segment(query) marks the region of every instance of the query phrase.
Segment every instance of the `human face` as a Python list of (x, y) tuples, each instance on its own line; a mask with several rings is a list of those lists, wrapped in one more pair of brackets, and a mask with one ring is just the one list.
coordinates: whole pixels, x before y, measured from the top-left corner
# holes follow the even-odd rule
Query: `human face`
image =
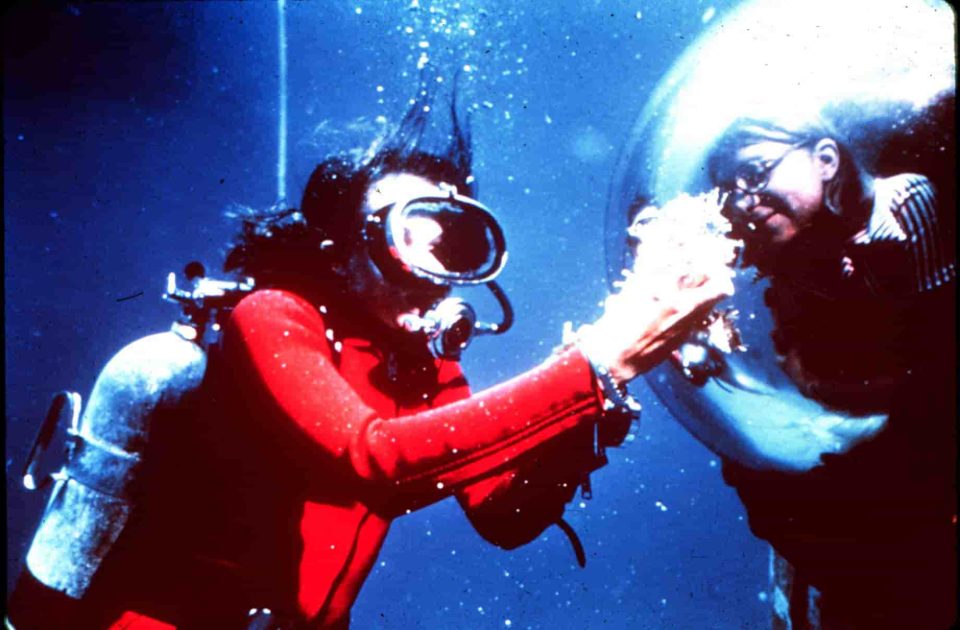
[[(402, 284), (388, 281), (371, 258), (367, 247), (359, 247), (351, 258), (348, 270), (353, 293), (382, 321), (392, 328), (403, 328), (400, 322), (407, 314), (422, 315), (438, 301), (449, 294), (451, 288), (415, 278)], [(386, 175), (368, 185), (361, 211), (365, 217), (399, 201), (422, 196), (436, 195), (441, 192), (438, 183), (417, 175), (401, 172)]]
[(825, 185), (836, 175), (837, 155), (836, 144), (831, 140), (825, 139), (818, 142), (804, 142), (793, 144), (775, 141), (764, 141), (745, 146), (736, 153), (732, 179), (726, 186), (732, 192), (726, 208), (731, 220), (745, 231), (747, 239), (776, 248), (789, 242), (799, 233), (810, 225), (816, 215), (824, 209)]

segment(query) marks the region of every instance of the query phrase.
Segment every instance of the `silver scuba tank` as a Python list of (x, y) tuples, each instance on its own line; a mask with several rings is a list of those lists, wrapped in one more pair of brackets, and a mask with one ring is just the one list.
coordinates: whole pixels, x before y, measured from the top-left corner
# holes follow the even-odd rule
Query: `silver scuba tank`
[[(73, 391), (57, 393), (29, 454), (23, 476), (24, 485), (32, 491), (54, 483), (51, 495), (26, 557), (27, 567), (36, 579), (48, 587), (79, 600), (85, 594), (93, 578), (127, 524), (137, 503), (137, 490), (142, 477), (152, 421), (159, 409), (175, 409), (186, 397), (200, 389), (207, 367), (207, 345), (225, 313), (253, 288), (252, 278), (240, 283), (206, 279), (202, 265), (193, 262), (185, 268), (192, 290), (178, 290), (174, 273), (169, 274), (165, 300), (180, 304), (184, 313), (169, 331), (147, 336), (130, 343), (111, 358), (96, 379), (85, 410), (81, 411), (81, 397)], [(42, 475), (38, 469), (59, 427), (66, 425), (66, 456), (58, 470)]]

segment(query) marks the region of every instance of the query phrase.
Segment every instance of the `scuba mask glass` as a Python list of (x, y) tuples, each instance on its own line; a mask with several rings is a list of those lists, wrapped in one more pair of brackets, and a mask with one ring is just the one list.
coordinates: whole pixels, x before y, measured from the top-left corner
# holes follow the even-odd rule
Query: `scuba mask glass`
[(503, 312), (503, 320), (498, 324), (479, 322), (472, 306), (460, 298), (443, 299), (422, 316), (405, 315), (402, 324), (408, 331), (426, 334), (434, 356), (457, 361), (475, 334), (502, 334), (512, 325), (513, 313), (505, 294), (494, 281), (508, 259), (505, 241), (501, 227), (489, 209), (472, 198), (458, 194), (455, 187), (440, 183), (436, 194), (400, 200), (369, 215), (364, 226), (363, 235), (372, 259), (385, 278), (398, 283), (413, 283), (425, 281), (442, 286), (456, 286), (486, 284), (497, 300)]
[(500, 272), (506, 260), (506, 247), (502, 230), (490, 210), (475, 200), (457, 193), (454, 187), (441, 185), (437, 194), (398, 201), (368, 216), (364, 229), (364, 238), (370, 248), (372, 257), (384, 276), (399, 279), (408, 274), (442, 285), (465, 285), (489, 282)]

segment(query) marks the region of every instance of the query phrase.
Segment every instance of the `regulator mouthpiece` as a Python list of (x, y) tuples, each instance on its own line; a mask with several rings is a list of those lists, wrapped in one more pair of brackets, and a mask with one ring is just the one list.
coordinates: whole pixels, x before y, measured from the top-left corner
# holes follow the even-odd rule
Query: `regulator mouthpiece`
[(501, 334), (509, 329), (513, 322), (513, 313), (511, 305), (500, 287), (494, 281), (486, 284), (496, 297), (503, 312), (503, 320), (499, 323), (490, 323), (478, 321), (475, 309), (461, 298), (451, 297), (442, 300), (422, 316), (412, 313), (403, 314), (397, 322), (408, 332), (426, 334), (431, 354), (440, 359), (457, 361), (476, 335)]
[(438, 358), (457, 361), (471, 341), (476, 332), (477, 319), (475, 311), (469, 304), (459, 298), (446, 298), (422, 316), (411, 313), (405, 314), (398, 321), (408, 332), (418, 332), (426, 335), (431, 353)]

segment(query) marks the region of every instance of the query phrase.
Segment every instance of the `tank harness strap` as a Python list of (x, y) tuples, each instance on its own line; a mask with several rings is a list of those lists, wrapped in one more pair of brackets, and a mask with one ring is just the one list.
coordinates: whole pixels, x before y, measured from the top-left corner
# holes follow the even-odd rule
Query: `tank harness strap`
[(573, 548), (578, 564), (581, 568), (585, 567), (586, 561), (585, 550), (577, 534), (570, 524), (568, 523), (561, 517), (556, 521), (556, 525), (566, 534)]
[(139, 456), (83, 436), (73, 429), (68, 430), (69, 442), (65, 472), (68, 477), (96, 491), (122, 499), (129, 499), (133, 482), (135, 482), (141, 460)]

